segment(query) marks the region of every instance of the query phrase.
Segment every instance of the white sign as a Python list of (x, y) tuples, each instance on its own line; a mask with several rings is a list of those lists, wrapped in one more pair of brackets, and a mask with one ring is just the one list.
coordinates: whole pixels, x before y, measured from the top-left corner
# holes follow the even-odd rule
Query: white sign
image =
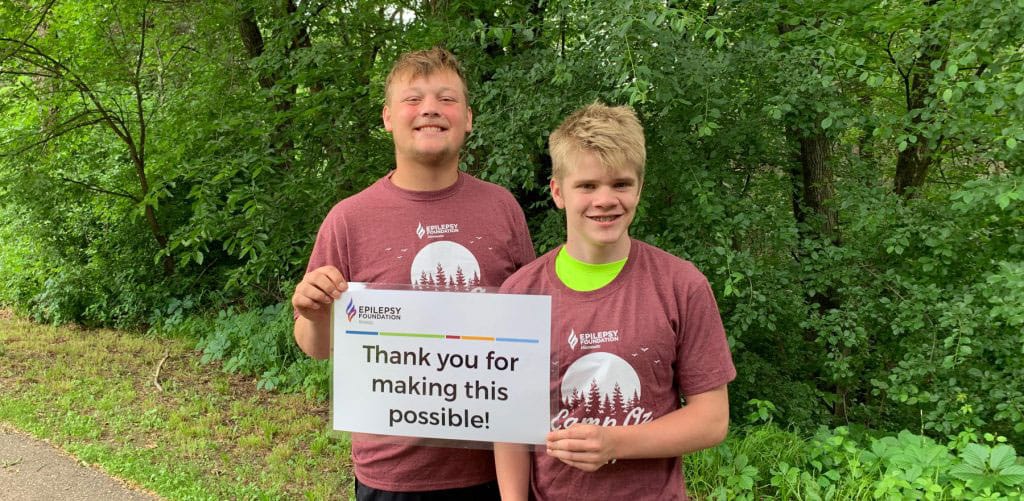
[(334, 430), (398, 436), (492, 442), (542, 444), (550, 426), (550, 319), (551, 305), (550, 296), (368, 289), (355, 284), (333, 304), (333, 364), (332, 421)]

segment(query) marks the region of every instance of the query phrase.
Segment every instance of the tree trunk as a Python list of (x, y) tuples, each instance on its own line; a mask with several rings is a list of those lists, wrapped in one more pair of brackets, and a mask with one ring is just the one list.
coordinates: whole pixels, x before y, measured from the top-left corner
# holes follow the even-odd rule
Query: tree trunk
[[(239, 13), (239, 31), (243, 44), (250, 59), (260, 57), (264, 52), (265, 44), (254, 8), (247, 8)], [(281, 160), (277, 164), (287, 170), (291, 168), (291, 156), (296, 144), (289, 134), (291, 127), (291, 118), (277, 121), (271, 141), (271, 148)], [(286, 48), (284, 56), (287, 60), (293, 51), (299, 48), (311, 48), (311, 40), (306, 26), (301, 23)], [(296, 83), (290, 83), (280, 97), (272, 98), (274, 110), (279, 113), (287, 113), (293, 106), (293, 100), (298, 87)], [(281, 74), (259, 74), (258, 79), (261, 88), (269, 90), (278, 85), (281, 78)], [(294, 0), (282, 0), (281, 11), (286, 16), (293, 17), (298, 9)], [(312, 92), (320, 91), (320, 83), (314, 83), (311, 87)]]
[(842, 243), (838, 219), (838, 212), (834, 205), (835, 192), (834, 183), (834, 175), (829, 161), (831, 146), (830, 140), (821, 132), (812, 136), (799, 137), (796, 141), (800, 145), (790, 172), (792, 181), (792, 201), (795, 220), (803, 227), (802, 236), (806, 238), (818, 238), (827, 240), (836, 245)]
[[(792, 206), (801, 241), (811, 240), (824, 241), (836, 246), (841, 245), (841, 234), (835, 200), (834, 174), (830, 164), (831, 142), (820, 130), (811, 135), (800, 135), (791, 129), (790, 136), (796, 147), (790, 169)], [(819, 314), (823, 315), (842, 306), (842, 301), (835, 287), (830, 286), (805, 298), (808, 304), (816, 304)], [(832, 390), (836, 393), (836, 402), (832, 409), (835, 416), (842, 417), (848, 412), (846, 404), (850, 390), (849, 384), (837, 380)], [(807, 330), (803, 335), (809, 344), (817, 342), (819, 333)], [(794, 254), (797, 260), (804, 259), (803, 254), (799, 251)], [(843, 348), (844, 355), (849, 353), (849, 348)]]
[[(934, 159), (934, 152), (942, 138), (922, 138), (919, 132), (924, 124), (921, 113), (927, 106), (925, 100), (929, 92), (929, 83), (933, 80), (935, 72), (930, 65), (933, 60), (942, 59), (944, 44), (933, 38), (922, 50), (921, 54), (915, 59), (912, 65), (904, 71), (897, 66), (903, 80), (907, 113), (911, 122), (905, 133), (917, 135), (917, 141), (910, 144), (898, 154), (894, 184), (894, 192), (905, 198), (912, 198), (925, 183), (929, 169)], [(933, 25), (927, 24), (920, 30), (923, 38), (932, 36)], [(938, 0), (925, 0), (925, 5), (932, 8)]]

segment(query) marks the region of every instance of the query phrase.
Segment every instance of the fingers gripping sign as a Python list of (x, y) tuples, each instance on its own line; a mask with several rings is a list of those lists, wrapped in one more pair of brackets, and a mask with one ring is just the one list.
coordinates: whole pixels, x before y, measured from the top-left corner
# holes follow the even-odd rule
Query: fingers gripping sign
[(608, 464), (614, 463), (616, 459), (614, 440), (615, 428), (586, 424), (576, 424), (566, 429), (554, 431), (547, 435), (547, 454), (558, 459), (567, 464), (584, 471), (593, 472)]
[(348, 283), (338, 269), (333, 266), (323, 266), (306, 274), (296, 288), (292, 299), (292, 303), (299, 315), (309, 318), (328, 316), (331, 304), (348, 288)]

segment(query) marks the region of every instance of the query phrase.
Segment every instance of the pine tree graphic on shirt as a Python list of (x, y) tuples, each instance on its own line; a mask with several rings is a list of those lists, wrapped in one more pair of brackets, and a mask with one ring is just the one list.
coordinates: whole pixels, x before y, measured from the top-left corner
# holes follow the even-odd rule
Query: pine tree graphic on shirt
[(452, 291), (467, 291), (479, 286), (481, 281), (480, 276), (481, 271), (475, 255), (462, 245), (453, 241), (441, 240), (429, 244), (418, 251), (411, 264), (411, 273), (410, 282), (415, 288), (425, 290)]
[[(560, 406), (574, 414), (614, 419), (620, 422), (634, 409), (640, 406), (641, 391), (639, 378), (630, 364), (623, 359), (611, 353), (603, 352), (595, 352), (581, 357), (571, 364), (562, 378)], [(628, 393), (632, 395), (627, 402), (624, 395)]]

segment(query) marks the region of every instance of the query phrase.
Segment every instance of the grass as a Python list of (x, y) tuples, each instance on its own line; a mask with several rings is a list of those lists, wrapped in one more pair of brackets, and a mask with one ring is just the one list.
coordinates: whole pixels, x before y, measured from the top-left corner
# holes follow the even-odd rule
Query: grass
[[(0, 320), (0, 421), (50, 442), (77, 457), (135, 485), (169, 499), (348, 499), (353, 483), (348, 444), (329, 433), (327, 403), (315, 403), (301, 395), (281, 395), (255, 389), (255, 380), (222, 373), (217, 366), (200, 364), (193, 341), (161, 338), (124, 332), (38, 325), (3, 314)], [(161, 392), (153, 382), (156, 369), (166, 354), (160, 373)]]

